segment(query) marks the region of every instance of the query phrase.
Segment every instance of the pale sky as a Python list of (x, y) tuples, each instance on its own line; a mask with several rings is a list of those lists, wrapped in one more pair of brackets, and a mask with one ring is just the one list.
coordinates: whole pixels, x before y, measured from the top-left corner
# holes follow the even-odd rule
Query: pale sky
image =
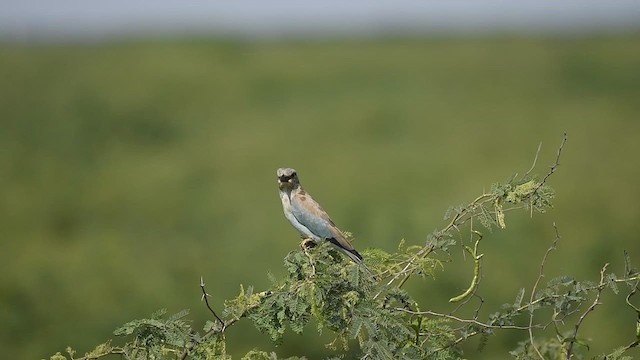
[(41, 39), (95, 39), (137, 35), (212, 34), (251, 37), (308, 36), (373, 36), (390, 32), (419, 33), (484, 33), (497, 32), (565, 34), (634, 31), (640, 30), (640, 0), (587, 0), (577, 1), (555, 0), (500, 0), (450, 1), (406, 0), (385, 1), (379, 0), (330, 0), (316, 1), (272, 0), (198, 1), (188, 0), (0, 0), (0, 38), (20, 40)]

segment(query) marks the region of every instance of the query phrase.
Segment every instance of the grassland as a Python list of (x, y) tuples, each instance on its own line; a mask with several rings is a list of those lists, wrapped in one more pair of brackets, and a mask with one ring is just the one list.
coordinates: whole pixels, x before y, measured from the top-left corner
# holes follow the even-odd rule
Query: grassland
[[(110, 337), (115, 326), (165, 307), (171, 312), (190, 307), (194, 321), (203, 323), (209, 316), (199, 300), (198, 278), (203, 275), (216, 303), (233, 296), (241, 284), (266, 287), (268, 271), (280, 275), (282, 258), (299, 240), (282, 215), (275, 183), (275, 168), (283, 166), (297, 167), (303, 183), (342, 228), (355, 233), (357, 248), (378, 247), (393, 251), (402, 237), (409, 243), (422, 243), (429, 232), (443, 225), (442, 215), (449, 206), (469, 201), (496, 181), (527, 170), (541, 140), (540, 173), (552, 162), (563, 131), (570, 137), (559, 171), (551, 181), (558, 194), (554, 211), (531, 218), (525, 213), (512, 215), (506, 230), (486, 236), (483, 288), (487, 310), (513, 300), (519, 288), (533, 285), (541, 256), (553, 238), (552, 221), (556, 222), (563, 237), (547, 268), (548, 273), (595, 279), (604, 261), (621, 272), (623, 248), (640, 264), (640, 186), (640, 37), (548, 39), (496, 38), (260, 43), (194, 40), (88, 45), (28, 46), (0, 45), (0, 264), (0, 343), (4, 358), (31, 359), (45, 357), (71, 344), (82, 351)], [(593, 339), (593, 356), (630, 341), (636, 324), (620, 298), (604, 297), (605, 306), (586, 322), (583, 336)], [(307, 355), (314, 359), (332, 353), (321, 345), (331, 339), (310, 329), (302, 339), (292, 334), (277, 350), (247, 323), (230, 331), (231, 352), (237, 356), (254, 347), (273, 349), (281, 355)], [(471, 263), (466, 268), (448, 267), (434, 280), (408, 284), (433, 309), (448, 312), (447, 299), (468, 285)], [(504, 358), (525, 334), (507, 333), (492, 339), (485, 350), (467, 349), (469, 358)], [(463, 252), (450, 254), (459, 260)]]

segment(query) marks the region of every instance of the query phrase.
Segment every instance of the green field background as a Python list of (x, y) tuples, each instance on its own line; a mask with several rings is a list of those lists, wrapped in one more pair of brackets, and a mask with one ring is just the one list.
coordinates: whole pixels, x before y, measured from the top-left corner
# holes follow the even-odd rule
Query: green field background
[[(72, 345), (81, 353), (112, 337), (114, 328), (165, 307), (171, 313), (189, 307), (195, 328), (211, 317), (200, 300), (199, 278), (204, 275), (214, 308), (238, 292), (240, 283), (261, 290), (269, 285), (267, 273), (282, 275), (282, 257), (298, 247), (299, 237), (282, 216), (274, 170), (283, 166), (296, 168), (303, 184), (342, 229), (355, 233), (355, 248), (378, 247), (392, 252), (403, 238), (410, 244), (423, 244), (428, 234), (446, 224), (442, 216), (448, 207), (470, 201), (496, 182), (529, 169), (540, 141), (543, 145), (536, 172), (543, 175), (553, 161), (564, 130), (569, 138), (557, 173), (549, 181), (557, 193), (554, 210), (531, 217), (524, 211), (507, 213), (507, 229), (485, 233), (481, 319), (514, 299), (520, 287), (532, 287), (544, 252), (554, 238), (554, 220), (563, 238), (546, 266), (547, 280), (562, 273), (596, 281), (603, 263), (622, 274), (623, 249), (640, 265), (640, 36), (549, 39), (541, 38), (457, 38), (260, 42), (216, 40), (144, 41), (83, 45), (0, 45), (0, 348), (5, 359), (41, 359)], [(620, 296), (605, 294), (602, 305), (585, 322), (580, 335), (593, 340), (590, 357), (633, 341), (636, 320)], [(252, 348), (318, 359), (334, 354), (322, 345), (332, 340), (330, 333), (317, 334), (313, 325), (302, 335), (286, 334), (283, 346), (275, 347), (246, 320), (228, 331), (229, 350), (236, 359)], [(425, 308), (443, 313), (454, 309), (446, 300), (468, 287), (473, 265), (455, 250), (435, 279), (410, 281), (408, 288)], [(469, 359), (505, 358), (527, 334), (505, 331), (491, 338), (482, 352), (474, 340), (464, 351)]]

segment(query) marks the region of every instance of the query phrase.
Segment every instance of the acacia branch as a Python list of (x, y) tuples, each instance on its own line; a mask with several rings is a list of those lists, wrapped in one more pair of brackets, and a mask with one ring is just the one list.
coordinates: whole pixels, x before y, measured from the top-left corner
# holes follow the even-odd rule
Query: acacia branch
[(573, 347), (577, 340), (577, 335), (579, 328), (584, 320), (588, 314), (594, 310), (596, 306), (601, 305), (600, 300), (601, 294), (604, 289), (606, 285), (604, 279), (606, 270), (609, 264), (607, 262), (602, 268), (600, 272), (600, 281), (597, 287), (597, 291), (596, 296), (592, 304), (587, 309), (580, 317), (575, 325), (572, 337), (569, 339), (569, 343), (566, 354), (566, 359), (569, 360), (573, 355)]
[(88, 354), (84, 356), (79, 358), (74, 358), (72, 355), (71, 358), (73, 360), (89, 360), (98, 359), (106, 356), (113, 355), (121, 355), (127, 357), (127, 355), (123, 348), (117, 347), (113, 347), (107, 352), (100, 354)]
[[(452, 229), (458, 227), (474, 216), (473, 211), (477, 209), (478, 205), (482, 205), (484, 202), (494, 200), (497, 195), (490, 193), (481, 195), (464, 208), (457, 212), (449, 224), (439, 232), (436, 236), (444, 234)], [(402, 277), (404, 278), (398, 284), (398, 288), (402, 287), (407, 280), (411, 277), (415, 270), (412, 266), (417, 260), (426, 257), (436, 249), (432, 242), (424, 247), (409, 260), (402, 270), (394, 275), (373, 298), (375, 300), (380, 296), (384, 289), (392, 285), (397, 280)], [(535, 193), (545, 184), (548, 179), (557, 169), (560, 164), (560, 158), (567, 139), (567, 134), (565, 132), (561, 143), (557, 151), (555, 162), (550, 168), (549, 172), (545, 176), (532, 193)], [(540, 149), (540, 145), (535, 156), (532, 168), (535, 166)], [(525, 175), (529, 174), (533, 169), (529, 169)]]
[(397, 272), (373, 298), (373, 300), (377, 299), (385, 289), (393, 284), (397, 280), (404, 277), (398, 284), (398, 288), (402, 287), (414, 272), (416, 269), (412, 267), (417, 260), (427, 257), (430, 254), (438, 248), (433, 244), (446, 233), (452, 229), (460, 226), (470, 219), (473, 215), (469, 215), (470, 211), (476, 209), (478, 205), (495, 198), (495, 194), (482, 194), (455, 215), (448, 225), (434, 235), (435, 239), (424, 247), (409, 259), (401, 271)]
[[(634, 296), (640, 289), (638, 286), (640, 283), (640, 279), (636, 278), (636, 283), (633, 287), (632, 291), (628, 294), (625, 300), (626, 304), (630, 307), (635, 311), (637, 315), (636, 326), (636, 340), (627, 345), (621, 349), (621, 354), (635, 347), (640, 346), (640, 308), (639, 308), (632, 304), (630, 300), (632, 296)], [(605, 360), (614, 358), (614, 353), (610, 353), (604, 357)], [(626, 265), (627, 269), (629, 266), (627, 263)]]
[(208, 309), (218, 321), (220, 323), (221, 327), (220, 333), (221, 332), (222, 332), (226, 329), (225, 323), (217, 314), (212, 308), (209, 303), (207, 298), (211, 296), (206, 292), (205, 288), (205, 284), (202, 276), (201, 275), (200, 287), (202, 292), (202, 296), (201, 301), (204, 301)]
[(560, 159), (565, 143), (566, 145), (567, 138), (567, 134), (568, 133), (564, 132), (562, 141), (557, 151), (556, 159), (555, 160), (554, 164), (550, 166), (549, 172), (545, 175), (540, 183), (536, 188), (534, 192), (534, 193), (538, 191), (546, 182), (549, 177), (555, 172), (560, 164)]
[[(553, 222), (553, 227), (555, 231), (555, 238), (552, 243), (545, 253), (542, 260), (540, 267), (538, 276), (531, 291), (529, 304), (533, 304), (535, 293), (539, 284), (541, 280), (544, 276), (544, 266), (546, 262), (547, 258), (551, 251), (555, 250), (557, 243), (561, 237), (560, 236), (555, 222)], [(529, 335), (530, 343), (534, 350), (541, 360), (545, 360), (543, 356), (535, 344), (533, 336), (533, 332), (531, 326), (533, 322), (533, 308), (529, 307)]]
[[(466, 319), (455, 316), (449, 314), (439, 313), (432, 311), (427, 310), (425, 311), (413, 311), (408, 309), (402, 308), (394, 308), (394, 310), (414, 315), (426, 316), (430, 316), (448, 319), (463, 323), (472, 324), (488, 329), (500, 329), (523, 330), (528, 330), (531, 326), (504, 325), (494, 325), (486, 323), (481, 322), (475, 319)], [(531, 325), (536, 328), (541, 328), (541, 325)]]
[(194, 349), (199, 343), (215, 334), (222, 334), (230, 326), (235, 323), (239, 319), (231, 319), (226, 322), (220, 318), (210, 305), (208, 301), (209, 294), (206, 292), (205, 285), (204, 281), (201, 275), (201, 280), (199, 285), (201, 289), (202, 293), (201, 301), (204, 301), (208, 309), (219, 323), (221, 327), (217, 328), (214, 327), (206, 333), (198, 340), (194, 340), (185, 346), (185, 349), (179, 357), (180, 360), (186, 359), (190, 351)]
[(469, 338), (477, 335), (481, 333), (480, 331), (473, 331), (473, 332), (466, 334), (465, 335), (460, 337), (452, 342), (446, 345), (435, 349), (429, 352), (430, 355), (445, 350), (454, 346)]

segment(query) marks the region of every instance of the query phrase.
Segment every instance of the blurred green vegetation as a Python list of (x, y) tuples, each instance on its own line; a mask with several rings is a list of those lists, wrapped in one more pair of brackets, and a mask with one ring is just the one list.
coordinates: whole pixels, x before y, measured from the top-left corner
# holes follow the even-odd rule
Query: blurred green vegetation
[[(621, 272), (623, 248), (639, 263), (640, 173), (640, 36), (610, 38), (542, 39), (506, 38), (288, 42), (156, 41), (115, 44), (36, 46), (0, 44), (0, 226), (3, 235), (0, 244), (0, 345), (6, 358), (37, 359), (72, 345), (81, 352), (111, 337), (115, 327), (165, 307), (171, 312), (190, 307), (194, 321), (203, 323), (210, 317), (200, 300), (198, 281), (203, 274), (214, 304), (236, 295), (240, 284), (267, 287), (267, 271), (280, 275), (283, 256), (298, 246), (298, 236), (282, 215), (275, 179), (276, 167), (296, 167), (305, 186), (343, 229), (355, 233), (357, 248), (378, 247), (393, 251), (401, 239), (420, 244), (433, 229), (444, 226), (443, 213), (449, 206), (468, 202), (496, 181), (529, 169), (539, 142), (543, 142), (538, 171), (542, 175), (553, 161), (563, 130), (570, 135), (559, 170), (549, 182), (558, 193), (554, 211), (529, 219), (526, 212), (511, 217), (506, 230), (488, 234), (484, 243), (483, 312), (512, 301), (519, 289), (533, 285), (543, 253), (553, 239), (552, 221), (557, 222), (562, 239), (546, 266), (547, 278), (566, 273), (595, 280), (603, 263), (610, 262), (612, 271)], [(604, 304), (585, 322), (582, 336), (593, 339), (593, 356), (631, 341), (636, 320), (623, 305), (624, 298), (603, 297)], [(317, 335), (312, 327), (301, 337), (290, 333), (277, 350), (249, 324), (240, 324), (228, 333), (232, 354), (243, 354), (255, 347), (288, 355), (306, 355), (313, 359), (331, 353), (322, 344), (331, 338)], [(435, 280), (408, 284), (417, 297), (437, 311), (450, 311), (447, 300), (468, 286), (473, 264), (467, 260), (468, 268), (448, 267)], [(483, 352), (467, 349), (470, 359), (505, 357), (527, 334), (506, 332), (490, 340)], [(459, 260), (463, 250), (450, 256)]]

